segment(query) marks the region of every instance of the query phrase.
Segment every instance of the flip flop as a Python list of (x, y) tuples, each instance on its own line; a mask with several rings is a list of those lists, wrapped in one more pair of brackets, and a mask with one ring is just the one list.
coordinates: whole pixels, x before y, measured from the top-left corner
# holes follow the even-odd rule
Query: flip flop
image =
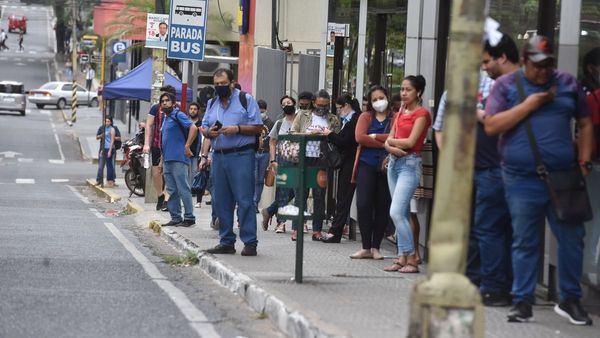
[[(420, 272), (417, 265), (412, 265), (414, 264), (407, 263), (405, 266), (400, 269), (397, 270), (398, 272), (403, 273), (418, 273)], [(414, 270), (409, 271), (403, 270), (406, 268), (414, 268)]]
[(393, 264), (382, 269), (387, 272), (395, 272), (400, 270), (405, 267), (403, 266), (405, 265), (401, 265), (399, 262), (395, 261), (394, 260)]

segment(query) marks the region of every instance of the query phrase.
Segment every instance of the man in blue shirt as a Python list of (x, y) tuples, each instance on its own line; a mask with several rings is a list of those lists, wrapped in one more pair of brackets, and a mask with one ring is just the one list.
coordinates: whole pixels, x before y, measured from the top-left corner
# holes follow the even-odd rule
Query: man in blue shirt
[[(551, 43), (545, 36), (537, 35), (529, 40), (523, 49), (523, 69), (498, 78), (487, 101), (484, 123), (486, 132), (491, 135), (501, 135), (499, 150), (506, 195), (513, 226), (512, 258), (514, 278), (512, 288), (513, 306), (508, 315), (508, 321), (523, 322), (533, 320), (532, 305), (535, 299), (535, 290), (538, 273), (540, 236), (539, 229), (545, 217), (558, 243), (560, 303), (555, 306), (554, 311), (576, 325), (591, 325), (592, 321), (580, 305), (583, 258), (583, 237), (585, 233), (583, 224), (566, 224), (559, 221), (551, 203), (547, 187), (536, 171), (536, 164), (524, 122), (529, 121), (544, 164), (549, 172), (578, 167), (579, 159), (583, 175), (587, 174), (586, 164), (590, 161), (593, 136), (592, 124), (584, 96), (574, 76), (554, 69), (555, 60)], [(578, 151), (574, 151), (571, 124), (573, 119), (577, 122), (578, 134)], [(516, 84), (517, 78), (523, 83), (524, 98), (520, 97)]]
[[(198, 130), (187, 116), (187, 115), (175, 107), (175, 95), (168, 93), (164, 93), (159, 97), (159, 102), (162, 110), (165, 114), (161, 129), (162, 149), (162, 164), (166, 186), (166, 190), (169, 195), (168, 206), (171, 220), (162, 226), (183, 226), (188, 227), (195, 224), (195, 217), (193, 213), (193, 204), (190, 185), (189, 174), (190, 158), (193, 154), (190, 147), (196, 138)], [(184, 206), (184, 214), (182, 219), (181, 210), (181, 206), (182, 202)]]
[[(205, 252), (216, 254), (234, 254), (236, 237), (233, 228), (234, 210), (237, 203), (240, 228), (240, 240), (244, 243), (243, 256), (256, 256), (257, 239), (256, 234), (257, 227), (254, 204), (255, 181), (254, 177), (256, 136), (260, 134), (263, 126), (259, 109), (255, 99), (250, 95), (242, 92), (234, 87), (233, 80), (233, 73), (227, 69), (218, 69), (213, 76), (215, 89), (217, 97), (208, 102), (206, 112), (202, 122), (203, 134), (210, 142), (213, 148), (212, 172), (214, 192), (213, 203), (219, 223), (220, 244)], [(201, 167), (206, 164), (208, 154), (202, 152)], [(244, 94), (244, 98), (239, 97)]]

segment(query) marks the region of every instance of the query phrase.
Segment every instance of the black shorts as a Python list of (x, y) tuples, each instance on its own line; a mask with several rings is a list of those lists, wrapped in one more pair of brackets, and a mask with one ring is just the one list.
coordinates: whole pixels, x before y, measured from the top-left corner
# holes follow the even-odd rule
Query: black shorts
[(152, 162), (152, 166), (157, 166), (160, 164), (161, 156), (161, 149), (153, 147), (151, 148)]

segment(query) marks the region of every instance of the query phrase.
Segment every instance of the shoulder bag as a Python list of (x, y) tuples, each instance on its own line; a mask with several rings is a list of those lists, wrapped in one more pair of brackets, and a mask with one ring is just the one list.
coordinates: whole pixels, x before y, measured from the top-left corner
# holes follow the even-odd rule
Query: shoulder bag
[[(581, 169), (577, 166), (567, 170), (548, 172), (542, 160), (529, 117), (527, 117), (524, 123), (529, 141), (536, 164), (536, 170), (538, 175), (546, 184), (550, 197), (551, 202), (558, 219), (561, 223), (577, 225), (592, 219), (593, 215), (585, 181)], [(520, 72), (515, 73), (515, 80), (520, 98), (521, 102), (525, 99), (525, 94)]]

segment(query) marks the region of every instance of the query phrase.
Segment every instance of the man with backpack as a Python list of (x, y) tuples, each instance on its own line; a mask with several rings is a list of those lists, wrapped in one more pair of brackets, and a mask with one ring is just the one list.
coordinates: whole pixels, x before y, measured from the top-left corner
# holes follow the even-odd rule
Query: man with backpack
[[(193, 204), (189, 176), (190, 159), (193, 155), (191, 148), (192, 144), (196, 138), (198, 129), (193, 124), (186, 114), (180, 111), (175, 105), (176, 100), (175, 95), (168, 93), (163, 93), (159, 100), (161, 108), (165, 115), (161, 130), (161, 135), (163, 155), (161, 160), (163, 169), (166, 186), (166, 190), (170, 197), (168, 203), (168, 207), (171, 219), (168, 223), (161, 226), (181, 226), (188, 227), (195, 224), (195, 217), (193, 213)], [(184, 213), (182, 219), (181, 210), (181, 204), (184, 204)]]
[[(233, 231), (233, 220), (235, 205), (238, 204), (238, 214), (240, 226), (240, 239), (244, 243), (243, 256), (257, 256), (256, 218), (253, 199), (255, 190), (254, 180), (256, 136), (260, 134), (263, 126), (259, 109), (255, 99), (250, 95), (234, 88), (233, 83), (233, 73), (227, 69), (218, 69), (213, 76), (215, 90), (218, 96), (209, 102), (202, 124), (204, 136), (210, 140), (214, 152), (212, 166), (214, 190), (214, 206), (220, 223), (219, 231), (220, 243), (206, 252), (216, 254), (234, 254), (236, 237)], [(206, 165), (208, 154), (203, 152), (201, 156), (201, 167)]]

